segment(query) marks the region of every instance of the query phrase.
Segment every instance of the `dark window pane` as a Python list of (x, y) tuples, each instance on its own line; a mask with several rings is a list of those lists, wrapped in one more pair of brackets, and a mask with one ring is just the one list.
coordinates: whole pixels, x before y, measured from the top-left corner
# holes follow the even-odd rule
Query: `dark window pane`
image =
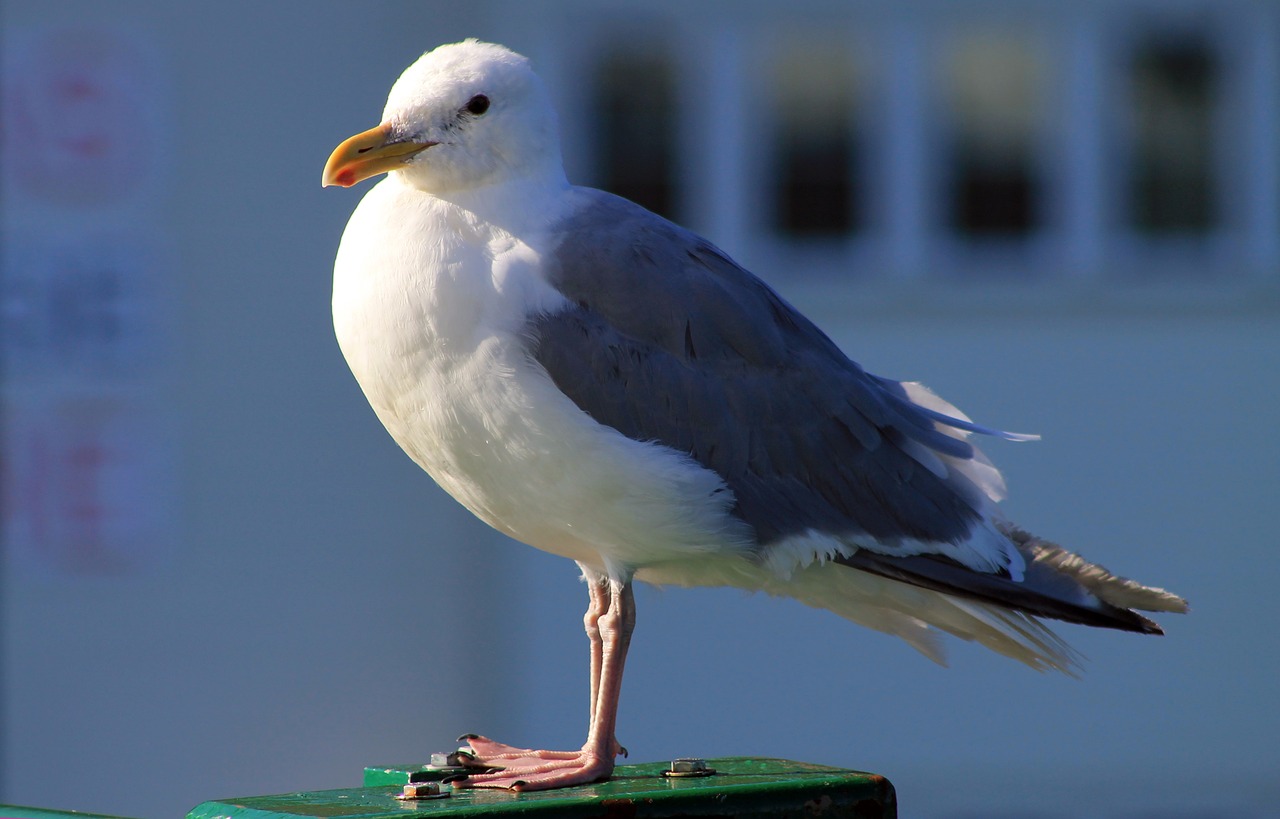
[(603, 58), (595, 75), (594, 89), (598, 145), (598, 183), (602, 188), (632, 200), (664, 216), (675, 217), (677, 192), (674, 180), (676, 129), (674, 102), (677, 98), (673, 68), (663, 54), (645, 50), (615, 50)]
[(778, 233), (800, 239), (841, 237), (858, 228), (860, 217), (857, 208), (858, 153), (854, 130), (854, 75), (848, 48), (843, 44), (816, 45), (812, 43), (783, 50), (775, 66), (772, 95), (774, 128), (769, 176), (773, 207), (773, 227)]
[(940, 64), (947, 103), (945, 220), (949, 228), (961, 236), (973, 238), (1022, 238), (1042, 227), (1043, 182), (1035, 155), (1044, 113), (1044, 67), (1027, 38), (1008, 31), (973, 32), (960, 37)]
[(788, 133), (779, 140), (775, 178), (777, 205), (777, 227), (782, 232), (799, 236), (839, 235), (851, 231), (855, 226), (853, 171), (853, 146), (850, 134), (834, 130), (827, 134), (806, 134)]
[(1149, 43), (1137, 49), (1131, 64), (1133, 127), (1128, 159), (1131, 173), (1129, 221), (1137, 230), (1153, 233), (1200, 233), (1211, 229), (1218, 219), (1213, 178), (1213, 119), (1217, 95), (1218, 67), (1206, 43), (1198, 40), (1165, 41)]
[(1029, 158), (1024, 155), (1008, 154), (996, 160), (958, 145), (953, 154), (949, 211), (951, 228), (961, 234), (973, 236), (1009, 237), (1028, 234), (1041, 225), (1038, 179), (1034, 176)]

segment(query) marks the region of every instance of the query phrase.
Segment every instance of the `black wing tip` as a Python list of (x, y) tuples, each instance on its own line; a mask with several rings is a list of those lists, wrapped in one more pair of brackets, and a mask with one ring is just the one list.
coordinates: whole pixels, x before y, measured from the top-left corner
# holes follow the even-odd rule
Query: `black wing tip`
[[(1164, 636), (1165, 632), (1159, 624), (1145, 617), (1133, 610), (1114, 607), (1110, 607), (1107, 613), (1112, 615), (1111, 621), (1097, 624), (1106, 627), (1148, 635)], [(1094, 625), (1092, 622), (1087, 625)]]
[(921, 555), (894, 557), (860, 550), (850, 555), (838, 557), (834, 561), (848, 567), (935, 591), (1022, 612), (1029, 615), (1049, 618), (1081, 625), (1152, 635), (1163, 635), (1164, 631), (1157, 623), (1132, 610), (1100, 601), (1095, 605), (1083, 605), (1046, 594), (1008, 577), (1007, 573), (995, 574), (977, 573), (944, 556), (938, 555)]

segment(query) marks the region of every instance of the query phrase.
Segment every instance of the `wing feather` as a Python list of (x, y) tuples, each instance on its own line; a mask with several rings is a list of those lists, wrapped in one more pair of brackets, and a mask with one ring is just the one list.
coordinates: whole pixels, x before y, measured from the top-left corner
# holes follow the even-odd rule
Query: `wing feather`
[(962, 543), (982, 520), (988, 494), (953, 464), (974, 460), (976, 449), (950, 426), (967, 432), (987, 429), (913, 402), (902, 384), (867, 374), (824, 334), (772, 290), (701, 238), (624, 200), (603, 193), (583, 191), (584, 205), (555, 229), (562, 238), (547, 268), (550, 282), (567, 297), (568, 308), (531, 318), (534, 356), (568, 397), (595, 419), (635, 439), (656, 442), (688, 454), (723, 477), (737, 497), (736, 512), (755, 529), (761, 547), (802, 532), (817, 531), (890, 553), (902, 543)]

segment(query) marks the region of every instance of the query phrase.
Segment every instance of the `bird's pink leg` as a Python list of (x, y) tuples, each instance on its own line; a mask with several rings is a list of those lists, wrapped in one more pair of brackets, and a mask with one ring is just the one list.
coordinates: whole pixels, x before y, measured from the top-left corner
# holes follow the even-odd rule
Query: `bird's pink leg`
[[(585, 631), (589, 641), (590, 684), (589, 701), (589, 725), (594, 724), (602, 661), (603, 646), (598, 620), (608, 610), (610, 603), (609, 584), (607, 580), (593, 578), (588, 581), (589, 605), (583, 619)], [(477, 766), (491, 767), (518, 760), (537, 759), (576, 759), (580, 751), (550, 751), (521, 748), (494, 741), (482, 736), (471, 734), (459, 737), (459, 741), (467, 741), (471, 749), (477, 756)], [(625, 750), (619, 745), (616, 752), (625, 755)]]
[(541, 790), (588, 783), (607, 778), (613, 769), (615, 756), (623, 751), (615, 738), (617, 710), (626, 655), (635, 622), (635, 604), (630, 582), (616, 583), (589, 575), (591, 601), (584, 621), (591, 644), (592, 699), (591, 720), (587, 740), (581, 750), (574, 752), (549, 751), (515, 748), (480, 737), (467, 737), (477, 757), (476, 766), (503, 768), (495, 773), (473, 774), (454, 782), (455, 787), (510, 788), (514, 790)]
[[(589, 726), (595, 726), (598, 711), (603, 660), (603, 641), (599, 625), (600, 618), (611, 608), (611, 584), (604, 580), (599, 581), (591, 580), (589, 584), (589, 606), (584, 618), (584, 628), (588, 636), (590, 647), (590, 689)], [(634, 602), (629, 584), (626, 589), (627, 598), (630, 602), (630, 625), (625, 633), (628, 647), (635, 619)], [(629, 755), (614, 735), (611, 739), (613, 750), (613, 757)], [(623, 647), (624, 661), (627, 647)], [(616, 712), (617, 702), (613, 706)]]
[(600, 617), (608, 610), (610, 603), (610, 594), (607, 582), (599, 582), (593, 579), (588, 582), (589, 592), (589, 605), (583, 619), (584, 628), (589, 641), (590, 659), (589, 726), (595, 723), (602, 662), (603, 644), (599, 626)]

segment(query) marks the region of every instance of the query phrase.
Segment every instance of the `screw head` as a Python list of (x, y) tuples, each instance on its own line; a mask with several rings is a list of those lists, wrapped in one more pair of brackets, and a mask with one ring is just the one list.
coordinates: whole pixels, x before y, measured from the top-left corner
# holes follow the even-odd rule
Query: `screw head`
[(451, 772), (462, 771), (474, 766), (467, 763), (475, 763), (475, 756), (469, 750), (461, 749), (450, 752), (435, 752), (430, 755), (430, 762), (424, 767), (425, 771), (435, 774), (442, 772)]
[(674, 778), (686, 778), (712, 776), (716, 773), (715, 769), (707, 766), (705, 759), (699, 758), (677, 758), (672, 761), (670, 769), (662, 773), (663, 777)]
[(451, 791), (442, 790), (439, 782), (431, 781), (429, 782), (411, 782), (404, 785), (401, 793), (395, 797), (402, 801), (410, 801), (448, 797)]

